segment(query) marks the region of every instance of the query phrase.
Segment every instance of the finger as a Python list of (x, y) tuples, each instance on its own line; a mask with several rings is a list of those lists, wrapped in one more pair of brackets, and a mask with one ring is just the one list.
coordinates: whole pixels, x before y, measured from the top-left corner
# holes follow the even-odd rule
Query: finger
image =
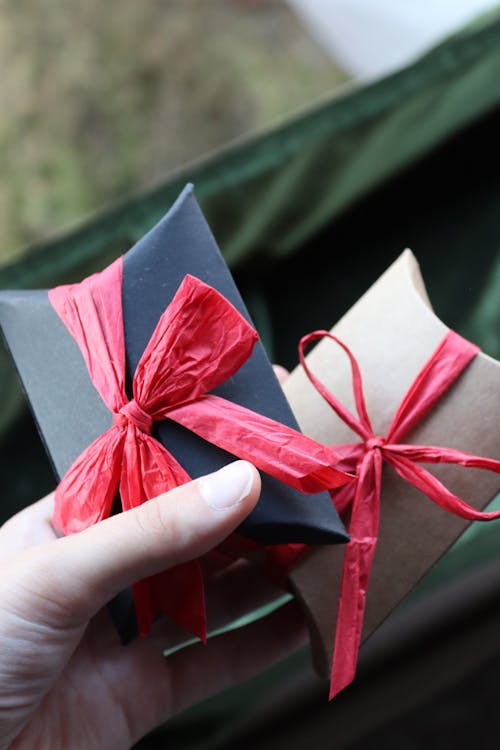
[[(135, 740), (171, 716), (221, 691), (249, 679), (294, 652), (307, 642), (307, 631), (302, 614), (296, 602), (291, 602), (276, 612), (248, 626), (224, 634), (209, 640), (206, 646), (196, 644), (165, 659), (161, 656), (162, 641), (152, 638), (136, 641), (113, 655), (113, 659), (120, 659), (121, 679), (116, 688), (119, 693), (118, 697), (125, 712)], [(134, 690), (130, 692), (129, 685), (134, 684)]]
[(50, 521), (53, 512), (54, 502), (54, 493), (34, 503), (13, 516), (0, 527), (0, 561), (1, 561), (30, 547), (48, 542), (56, 538), (56, 535)]
[[(33, 548), (12, 560), (10, 582), (7, 593), (17, 591), (9, 605), (26, 616), (25, 607), (37, 605), (37, 618), (42, 617), (48, 626), (73, 627), (88, 619), (116, 594), (138, 580), (204, 554), (230, 534), (254, 507), (260, 493), (260, 479), (255, 467), (244, 461), (237, 461), (212, 474), (177, 488), (134, 509), (114, 516), (80, 533)], [(12, 582), (12, 575), (22, 584), (18, 589)]]
[(287, 378), (288, 378), (290, 373), (287, 369), (280, 365), (279, 365), (274, 364), (273, 367), (274, 372), (280, 384), (283, 384)]

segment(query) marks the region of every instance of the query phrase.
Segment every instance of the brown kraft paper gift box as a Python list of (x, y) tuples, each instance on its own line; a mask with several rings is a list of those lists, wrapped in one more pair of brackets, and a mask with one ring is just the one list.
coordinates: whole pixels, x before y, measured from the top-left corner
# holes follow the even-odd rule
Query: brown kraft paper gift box
[[(367, 409), (376, 435), (385, 434), (400, 403), (417, 374), (449, 330), (433, 312), (416, 259), (407, 249), (330, 331), (349, 346), (360, 366)], [(469, 522), (443, 510), (410, 484), (398, 476), (392, 467), (383, 464), (379, 536), (369, 582), (361, 642), (365, 641), (464, 531)], [(442, 446), (493, 458), (500, 458), (498, 415), (500, 408), (500, 364), (484, 353), (479, 353), (423, 421), (404, 438), (403, 443)], [(289, 575), (292, 590), (304, 607), (309, 625), (315, 666), (320, 675), (327, 676), (331, 667), (344, 551), (341, 547), (316, 547), (299, 561)], [(331, 445), (354, 442), (359, 439), (320, 396), (299, 366), (293, 372), (283, 388), (304, 433), (325, 444)], [(324, 338), (306, 358), (310, 370), (342, 404), (355, 414), (351, 373), (347, 356), (333, 341)], [(451, 491), (477, 509), (484, 509), (500, 489), (500, 475), (455, 465), (425, 465)]]

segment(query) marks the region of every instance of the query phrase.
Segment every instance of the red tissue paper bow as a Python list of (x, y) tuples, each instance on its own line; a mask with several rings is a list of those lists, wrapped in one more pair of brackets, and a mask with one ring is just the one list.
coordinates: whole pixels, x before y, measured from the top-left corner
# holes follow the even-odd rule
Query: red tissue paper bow
[[(162, 315), (138, 364), (133, 379), (133, 397), (130, 401), (125, 390), (126, 368), (122, 302), (123, 261), (119, 258), (105, 270), (79, 283), (55, 288), (49, 292), (50, 302), (79, 346), (93, 384), (113, 416), (114, 425), (87, 447), (71, 466), (56, 490), (54, 524), (65, 534), (77, 532), (109, 516), (119, 489), (123, 511), (132, 508), (191, 479), (176, 459), (150, 434), (153, 422), (169, 418), (196, 432), (214, 444), (256, 464), (259, 468), (303, 492), (314, 492), (350, 481), (351, 477), (333, 467), (339, 455), (298, 432), (241, 406), (207, 393), (236, 372), (250, 355), (259, 336), (246, 320), (219, 292), (192, 276), (186, 276), (173, 299)], [(140, 635), (147, 634), (156, 615), (163, 611), (187, 630), (206, 640), (206, 620), (203, 580), (199, 562), (193, 561), (138, 582), (134, 587), (135, 606)]]
[[(400, 476), (422, 492), (445, 510), (468, 520), (492, 520), (500, 517), (500, 512), (480, 512), (453, 494), (434, 476), (418, 464), (423, 463), (437, 464), (444, 463), (489, 470), (500, 474), (500, 461), (481, 457), (450, 448), (405, 444), (400, 441), (426, 416), (477, 354), (480, 349), (452, 331), (448, 332), (416, 377), (402, 401), (385, 436), (378, 436), (374, 432), (366, 409), (359, 366), (353, 354), (343, 342), (327, 331), (316, 331), (301, 338), (299, 346), (300, 361), (309, 379), (321, 395), (343, 421), (360, 436), (361, 442), (334, 446), (343, 455), (340, 467), (357, 474), (356, 482), (330, 492), (340, 515), (350, 509), (349, 533), (352, 538), (346, 547), (337, 619), (330, 689), (330, 700), (354, 680), (362, 629), (368, 583), (378, 535), (380, 500), (383, 461), (389, 463)], [(309, 370), (303, 350), (309, 343), (327, 336), (343, 348), (350, 359), (357, 418), (342, 405)]]

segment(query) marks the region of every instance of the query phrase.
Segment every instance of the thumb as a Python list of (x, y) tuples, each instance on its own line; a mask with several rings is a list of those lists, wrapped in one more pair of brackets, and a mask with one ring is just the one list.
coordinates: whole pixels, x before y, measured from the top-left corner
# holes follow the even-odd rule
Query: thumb
[(218, 544), (234, 530), (255, 506), (260, 492), (260, 478), (255, 468), (246, 461), (236, 461), (218, 471), (174, 489), (133, 509), (109, 518), (82, 532), (32, 548), (10, 561), (11, 571), (21, 586), (15, 587), (11, 576), (9, 590), (16, 591), (15, 602), (10, 602), (21, 615), (30, 617), (25, 607), (36, 607), (37, 619), (52, 627), (76, 627), (88, 620), (117, 593), (141, 579), (200, 556)]

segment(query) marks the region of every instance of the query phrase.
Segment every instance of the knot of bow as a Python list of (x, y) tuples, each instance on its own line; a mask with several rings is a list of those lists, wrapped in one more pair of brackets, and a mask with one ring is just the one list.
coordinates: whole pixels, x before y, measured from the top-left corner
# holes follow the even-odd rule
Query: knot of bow
[(366, 450), (372, 450), (384, 448), (385, 440), (382, 436), (374, 436), (369, 438), (365, 442), (365, 446)]
[(142, 407), (135, 399), (130, 399), (118, 412), (113, 414), (113, 424), (120, 427), (126, 426), (130, 423), (140, 431), (150, 436), (152, 427), (154, 421), (152, 416), (145, 411)]
[[(419, 463), (445, 463), (500, 472), (500, 461), (442, 447), (404, 444), (400, 441), (427, 415), (480, 350), (454, 332), (449, 331), (420, 371), (404, 397), (385, 436), (379, 436), (374, 433), (366, 407), (359, 364), (347, 345), (327, 331), (316, 331), (303, 337), (299, 345), (300, 360), (306, 374), (316, 389), (337, 414), (362, 439), (355, 443), (335, 446), (343, 458), (339, 465), (343, 470), (356, 472), (356, 481), (330, 493), (340, 514), (350, 509), (349, 533), (351, 537), (345, 553), (336, 629), (330, 691), (331, 699), (354, 679), (362, 629), (369, 576), (377, 542), (383, 462), (390, 464), (399, 475), (447, 511), (468, 520), (491, 520), (500, 517), (500, 512), (480, 512), (452, 493), (433, 475)], [(325, 337), (335, 341), (346, 353), (350, 361), (357, 418), (344, 407), (312, 373), (305, 359), (304, 351), (307, 344)]]
[[(141, 357), (132, 380), (132, 399), (126, 393), (126, 364), (122, 301), (123, 259), (119, 258), (107, 268), (77, 284), (58, 287), (49, 291), (49, 300), (78, 345), (93, 384), (113, 416), (113, 425), (85, 449), (70, 467), (56, 490), (54, 523), (65, 534), (79, 531), (109, 516), (118, 491), (123, 509), (127, 510), (190, 480), (189, 475), (174, 457), (151, 434), (154, 422), (170, 419), (237, 457), (252, 461), (257, 467), (299, 490), (314, 493), (353, 479), (333, 466), (338, 455), (295, 430), (209, 392), (232, 376), (249, 357), (258, 338), (257, 333), (232, 304), (214, 289), (193, 276), (187, 275), (161, 317)], [(203, 580), (199, 562), (193, 561), (139, 582), (133, 588), (139, 633), (146, 635), (156, 614), (164, 612), (191, 633), (206, 639), (206, 622)]]

